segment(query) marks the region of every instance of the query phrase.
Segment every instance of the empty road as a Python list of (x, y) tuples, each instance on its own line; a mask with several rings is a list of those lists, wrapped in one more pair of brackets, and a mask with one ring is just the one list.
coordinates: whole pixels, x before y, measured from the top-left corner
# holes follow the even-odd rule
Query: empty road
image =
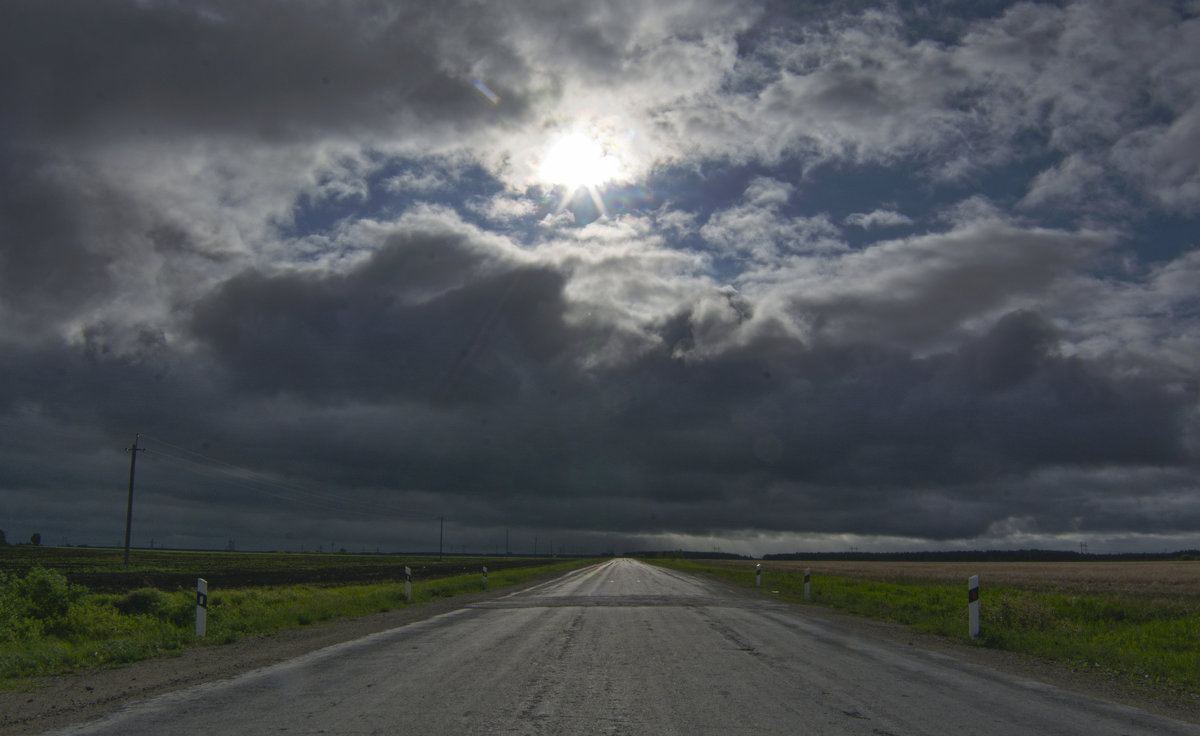
[(804, 614), (804, 608), (741, 595), (717, 584), (628, 560), (614, 560), (522, 592), (321, 651), (228, 680), (207, 684), (137, 703), (103, 719), (55, 732), (74, 734), (365, 734), (758, 734), (805, 734), (870, 736), (1059, 734), (1122, 735), (1200, 734), (1200, 727), (1074, 694), (901, 644), (863, 636)]

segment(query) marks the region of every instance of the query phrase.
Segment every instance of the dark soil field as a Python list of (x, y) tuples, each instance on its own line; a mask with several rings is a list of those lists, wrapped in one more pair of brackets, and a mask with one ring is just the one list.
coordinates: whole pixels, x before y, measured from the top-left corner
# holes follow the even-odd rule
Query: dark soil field
[(202, 576), (212, 586), (224, 589), (302, 584), (329, 585), (403, 581), (405, 566), (409, 566), (415, 579), (432, 579), (479, 571), (484, 564), (491, 571), (547, 564), (549, 558), (448, 556), (440, 560), (435, 556), (331, 553), (227, 552), (135, 549), (131, 551), (130, 567), (123, 566), (123, 550), (79, 547), (22, 546), (0, 547), (0, 572), (19, 575), (36, 566), (58, 571), (71, 582), (83, 585), (93, 592), (120, 593), (146, 587), (168, 590), (193, 587), (197, 578)]

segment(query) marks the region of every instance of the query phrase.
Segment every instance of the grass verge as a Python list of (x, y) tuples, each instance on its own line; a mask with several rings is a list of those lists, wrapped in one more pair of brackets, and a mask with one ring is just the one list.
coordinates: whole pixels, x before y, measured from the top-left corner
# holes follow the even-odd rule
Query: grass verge
[[(19, 687), (30, 677), (58, 674), (100, 666), (112, 666), (157, 656), (177, 654), (187, 647), (230, 643), (245, 635), (299, 627), (339, 618), (359, 616), (481, 590), (481, 575), (474, 573), (412, 582), (412, 604), (406, 602), (403, 583), (340, 585), (300, 585), (209, 591), (206, 640), (194, 638), (195, 593), (187, 590), (163, 591), (148, 587), (122, 594), (92, 593), (52, 570), (33, 568), (23, 576), (0, 576), (0, 689)], [(514, 585), (545, 574), (569, 571), (592, 563), (584, 559), (489, 572), (489, 589)]]
[[(967, 634), (967, 586), (936, 582), (891, 582), (821, 575), (811, 578), (812, 603), (862, 616), (904, 624), (914, 628), (977, 645), (1029, 654), (1078, 669), (1102, 673), (1133, 683), (1195, 696), (1200, 690), (1200, 596), (1138, 595), (1116, 592), (1032, 589), (1011, 585), (984, 587), (981, 596), (981, 638), (973, 641)], [(655, 560), (651, 562), (684, 571), (711, 575), (744, 587), (755, 587), (754, 569), (701, 563), (684, 560)], [(785, 601), (803, 603), (803, 572), (766, 570), (764, 588)]]

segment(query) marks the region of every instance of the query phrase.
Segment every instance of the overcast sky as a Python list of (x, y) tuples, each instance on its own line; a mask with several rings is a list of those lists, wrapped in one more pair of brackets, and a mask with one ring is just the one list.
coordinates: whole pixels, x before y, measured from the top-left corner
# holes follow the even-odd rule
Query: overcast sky
[(447, 549), (475, 551), (538, 551), (679, 548), (744, 552), (1004, 548), (1162, 551), (1200, 546), (1200, 2), (726, 2), (722, 0), (457, 1), (9, 0), (0, 5), (0, 524), (10, 540), (119, 546), (123, 537), (130, 445), (140, 432), (133, 530), (134, 545), (393, 551), (436, 548), (443, 515)]

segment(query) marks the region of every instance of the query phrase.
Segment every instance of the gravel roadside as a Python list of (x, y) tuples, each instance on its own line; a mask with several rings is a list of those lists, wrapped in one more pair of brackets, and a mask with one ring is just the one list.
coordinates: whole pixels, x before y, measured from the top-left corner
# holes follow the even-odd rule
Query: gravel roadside
[(564, 575), (559, 572), (536, 577), (519, 584), (432, 601), (425, 604), (300, 628), (244, 637), (230, 644), (194, 647), (184, 650), (178, 655), (145, 660), (126, 665), (31, 680), (27, 688), (0, 692), (0, 733), (7, 735), (33, 734), (92, 719), (114, 711), (124, 704), (202, 683), (226, 678), (293, 658), (326, 647), (402, 626), (531, 587)]

